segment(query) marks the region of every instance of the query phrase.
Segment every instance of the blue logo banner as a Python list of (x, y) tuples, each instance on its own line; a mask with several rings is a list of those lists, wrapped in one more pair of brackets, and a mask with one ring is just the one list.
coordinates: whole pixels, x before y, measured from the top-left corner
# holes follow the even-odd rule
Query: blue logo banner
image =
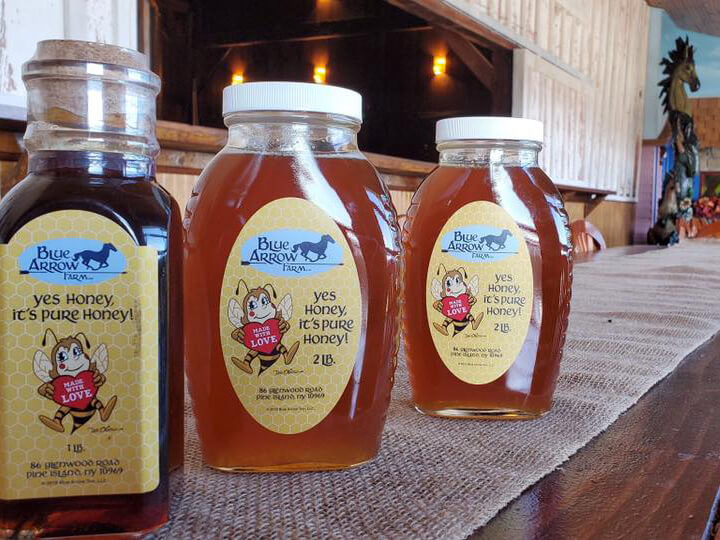
[(518, 241), (509, 230), (485, 225), (473, 225), (452, 230), (443, 235), (441, 242), (442, 252), (447, 253), (461, 260), (471, 262), (492, 262), (504, 259), (518, 253)]
[(28, 275), (42, 282), (58, 285), (78, 285), (95, 284), (103, 282), (125, 273), (127, 264), (126, 258), (113, 244), (84, 238), (60, 238), (45, 241), (26, 248), (18, 258), (20, 274)]
[(321, 273), (343, 264), (343, 254), (342, 249), (331, 235), (318, 232), (299, 229), (276, 229), (252, 237), (244, 243), (241, 250), (242, 256), (242, 265), (249, 265), (270, 275), (304, 277)]

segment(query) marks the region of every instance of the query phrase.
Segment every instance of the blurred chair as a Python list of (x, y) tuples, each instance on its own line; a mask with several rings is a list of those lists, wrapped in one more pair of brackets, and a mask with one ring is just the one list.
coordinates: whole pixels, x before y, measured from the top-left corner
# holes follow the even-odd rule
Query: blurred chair
[(607, 248), (605, 241), (599, 229), (589, 222), (584, 220), (576, 220), (570, 224), (571, 236), (575, 254), (587, 253), (605, 249)]

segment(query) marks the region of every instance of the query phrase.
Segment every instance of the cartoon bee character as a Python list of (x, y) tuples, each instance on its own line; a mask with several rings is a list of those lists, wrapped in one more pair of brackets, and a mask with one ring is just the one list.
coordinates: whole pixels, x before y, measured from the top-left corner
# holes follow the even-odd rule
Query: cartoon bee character
[(113, 396), (105, 405), (97, 396), (98, 390), (106, 381), (105, 373), (108, 367), (108, 351), (104, 343), (98, 346), (90, 359), (87, 355), (79, 338), (82, 337), (86, 347), (90, 349), (89, 339), (82, 332), (59, 340), (51, 329), (46, 329), (41, 346), (45, 347), (48, 334), (56, 341), (49, 358), (42, 350), (37, 350), (33, 358), (33, 372), (44, 383), (37, 389), (40, 395), (60, 405), (53, 419), (40, 414), (39, 419), (46, 427), (61, 433), (65, 431), (63, 420), (69, 413), (73, 420), (72, 434), (89, 421), (97, 410), (103, 423), (108, 420), (117, 402), (117, 396)]
[(433, 321), (433, 325), (436, 330), (445, 336), (449, 335), (448, 327), (452, 324), (453, 328), (453, 336), (459, 333), (471, 323), (473, 331), (477, 329), (483, 318), (483, 313), (476, 317), (471, 314), (471, 310), (477, 301), (476, 296), (479, 291), (479, 275), (474, 275), (466, 286), (467, 274), (463, 267), (454, 270), (446, 271), (445, 266), (441, 264), (438, 268), (437, 275), (440, 276), (440, 268), (442, 267), (444, 275), (441, 281), (435, 278), (431, 284), (431, 292), (435, 300), (433, 304), (434, 309), (444, 315), (445, 319), (442, 325)]
[(231, 337), (249, 349), (243, 360), (232, 357), (233, 364), (248, 374), (253, 374), (252, 362), (256, 357), (260, 360), (259, 375), (269, 368), (282, 356), (286, 365), (291, 364), (299, 346), (299, 341), (294, 343), (288, 350), (280, 341), (290, 328), (289, 320), (292, 313), (292, 300), (289, 294), (285, 295), (276, 307), (272, 302), (269, 290), (272, 290), (272, 299), (277, 299), (276, 291), (270, 283), (250, 290), (241, 278), (236, 289), (236, 295), (240, 294), (240, 283), (248, 290), (241, 303), (234, 298), (229, 299), (228, 318), (235, 328)]

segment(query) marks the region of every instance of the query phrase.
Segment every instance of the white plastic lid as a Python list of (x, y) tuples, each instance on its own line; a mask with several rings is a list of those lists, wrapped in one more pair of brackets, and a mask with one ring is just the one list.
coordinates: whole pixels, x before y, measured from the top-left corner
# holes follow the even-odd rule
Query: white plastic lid
[(458, 117), (439, 120), (436, 125), (436, 143), (459, 140), (514, 140), (543, 142), (543, 123), (539, 121), (530, 119), (510, 117)]
[(223, 116), (237, 112), (254, 111), (273, 111), (314, 112), (347, 116), (362, 122), (362, 98), (360, 94), (352, 90), (335, 86), (308, 83), (286, 82), (251, 82), (224, 87), (223, 95)]

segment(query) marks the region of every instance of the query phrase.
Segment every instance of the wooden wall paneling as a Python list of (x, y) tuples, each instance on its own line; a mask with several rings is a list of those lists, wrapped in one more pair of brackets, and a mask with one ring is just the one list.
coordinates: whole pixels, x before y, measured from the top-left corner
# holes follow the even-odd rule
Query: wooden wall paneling
[[(601, 68), (597, 56), (602, 49), (607, 36), (604, 30), (608, 19), (604, 17), (607, 0), (597, 0), (592, 6), (592, 25), (589, 32), (592, 36), (590, 41), (591, 45), (590, 56), (592, 60), (589, 65), (590, 69), (589, 73), (593, 84), (594, 99), (589, 100), (590, 108), (588, 117), (589, 135), (590, 141), (596, 141), (597, 131), (597, 127), (600, 121), (601, 114), (598, 97), (601, 91), (598, 81)], [(599, 149), (595, 148), (593, 150), (588, 142), (586, 157), (587, 160), (588, 176), (595, 175), (599, 165)]]
[(406, 216), (412, 199), (413, 193), (406, 191), (390, 190), (391, 199), (399, 216)]
[(562, 58), (562, 41), (563, 37), (562, 26), (562, 6), (556, 2), (551, 3), (552, 9), (550, 21), (550, 29), (551, 47), (550, 52), (559, 58)]
[(606, 241), (608, 248), (632, 244), (635, 214), (635, 203), (618, 201), (603, 201), (589, 215), (585, 216), (584, 211), (584, 204), (580, 202), (567, 202), (566, 207), (571, 221), (582, 219), (589, 221), (599, 229)]
[(578, 51), (572, 47), (573, 34), (575, 34), (579, 26), (575, 21), (573, 15), (566, 9), (562, 9), (562, 31), (561, 58), (566, 58), (568, 62), (572, 67), (579, 68), (578, 62), (576, 60), (576, 55)]
[(613, 144), (608, 146), (609, 156), (616, 155), (615, 159), (611, 159), (611, 173), (607, 180), (606, 186), (616, 181), (616, 189), (620, 195), (625, 165), (624, 161), (624, 145), (627, 135), (622, 130), (624, 102), (624, 80), (627, 69), (627, 57), (621, 58), (621, 51), (625, 50), (626, 45), (628, 16), (627, 9), (627, 3), (623, 0), (617, 6), (620, 16), (614, 19), (616, 27), (616, 37), (613, 44), (612, 73), (613, 89), (610, 95), (612, 107), (609, 111), (611, 112), (612, 123), (609, 133), (614, 135), (611, 139)]
[(500, 10), (500, 0), (488, 0), (488, 6), (487, 11), (487, 15), (497, 20), (501, 20), (500, 15), (501, 11)]
[[(631, 100), (632, 113), (628, 118), (632, 118), (628, 130), (628, 135), (631, 139), (632, 149), (628, 161), (628, 172), (627, 179), (628, 183), (627, 192), (629, 197), (636, 197), (637, 183), (639, 175), (643, 127), (645, 74), (648, 49), (648, 40), (645, 34), (635, 36), (637, 54), (633, 55), (634, 66), (630, 73), (634, 75), (628, 95)], [(650, 20), (650, 12), (642, 5), (636, 6), (637, 18), (642, 28), (649, 28)]]
[(184, 212), (187, 202), (192, 194), (192, 190), (198, 176), (187, 174), (165, 173), (158, 173), (156, 178), (158, 182), (173, 196), (178, 203), (182, 212)]
[[(642, 143), (644, 124), (645, 76), (646, 69), (636, 69), (636, 104), (635, 113), (636, 129), (635, 134), (636, 156), (634, 172), (632, 176), (633, 184), (633, 194), (636, 195), (642, 156)], [(649, 46), (648, 39), (640, 39), (640, 53), (637, 61), (639, 66), (647, 65), (642, 59), (647, 57), (649, 50)], [(642, 25), (648, 29), (650, 25), (650, 12), (647, 10), (643, 10), (642, 17)]]
[(523, 34), (522, 22), (521, 17), (522, 17), (523, 1), (521, 0), (505, 0), (508, 6), (509, 12), (509, 24), (512, 29), (519, 34)]
[(632, 244), (634, 224), (635, 203), (631, 202), (613, 201), (604, 201), (593, 210), (585, 219), (590, 222), (600, 229), (607, 243), (608, 247), (614, 247)]
[(580, 70), (584, 73), (590, 73), (590, 62), (592, 46), (592, 34), (590, 25), (587, 18), (584, 23), (582, 32), (574, 45), (578, 47), (580, 52)]
[(612, 9), (608, 5), (608, 13), (607, 40), (605, 49), (600, 51), (600, 55), (596, 59), (604, 66), (599, 83), (602, 90), (600, 131), (596, 140), (606, 140), (605, 144), (599, 146), (601, 151), (600, 170), (604, 173), (597, 183), (600, 187), (605, 188), (609, 183), (612, 173), (613, 162), (609, 159), (612, 151), (610, 147), (614, 145), (614, 139), (605, 137), (606, 133), (611, 133), (613, 112), (611, 108), (613, 105), (611, 92), (615, 87), (606, 83), (612, 80), (614, 63), (614, 51), (612, 45), (615, 41), (616, 25), (611, 17), (611, 11), (617, 9), (617, 2), (622, 0), (609, 0), (608, 4), (613, 4)]
[[(624, 119), (625, 131), (627, 139), (625, 163), (626, 163), (624, 194), (627, 198), (636, 196), (635, 183), (637, 175), (637, 161), (639, 148), (636, 125), (642, 122), (642, 115), (638, 114), (637, 110), (641, 93), (638, 87), (637, 76), (640, 66), (640, 54), (631, 54), (630, 59), (630, 67), (627, 71), (625, 97), (626, 101)], [(644, 38), (631, 30), (633, 25), (629, 23), (628, 30), (630, 36), (629, 51), (643, 51), (642, 41), (647, 41), (647, 37)], [(642, 20), (642, 13), (637, 5), (631, 3), (633, 20)]]
[(594, 187), (583, 174), (583, 164), (587, 159), (588, 138), (589, 134), (586, 119), (586, 108), (593, 91), (591, 86), (538, 57), (529, 51), (517, 49), (514, 56), (514, 70), (515, 74), (514, 89), (513, 114), (543, 121), (546, 127), (544, 149), (540, 156), (541, 165), (557, 183), (582, 184)]
[(577, 141), (578, 144), (576, 152), (565, 152), (565, 165), (567, 172), (568, 178), (582, 178), (579, 169), (577, 157), (582, 151), (585, 145), (581, 145), (581, 138), (577, 126), (582, 123), (582, 111), (579, 105), (579, 99), (578, 92), (573, 88), (568, 88), (568, 102), (570, 113), (566, 116), (564, 128), (567, 134), (569, 140)]
[[(624, 85), (622, 119), (622, 133), (625, 139), (625, 144), (623, 145), (621, 162), (624, 166), (623, 174), (621, 178), (618, 191), (619, 195), (626, 197), (634, 197), (635, 156), (637, 148), (635, 139), (636, 133), (634, 126), (636, 119), (635, 115), (636, 95), (636, 75), (638, 68), (638, 54), (628, 54), (627, 58), (628, 64), (624, 72)], [(630, 4), (630, 14), (626, 23), (626, 52), (640, 50), (639, 35), (632, 31), (633, 21), (637, 21), (640, 14), (635, 4)]]
[(541, 49), (549, 50), (550, 26), (550, 6), (551, 0), (537, 0), (536, 17), (536, 37), (535, 41)]
[[(639, 180), (642, 148), (642, 141), (644, 125), (644, 109), (645, 79), (640, 79), (639, 72), (643, 72), (647, 71), (639, 69), (641, 60), (636, 58), (635, 75), (631, 92), (632, 98), (634, 99), (633, 118), (630, 125), (630, 129), (634, 126), (635, 128), (632, 134), (633, 139), (633, 151), (632, 155), (633, 161), (629, 176), (630, 185), (629, 189), (634, 197), (637, 197), (638, 184)], [(638, 37), (638, 47), (643, 57), (647, 58), (648, 50), (648, 39), (643, 39)], [(649, 13), (640, 13), (645, 25), (650, 26)]]
[(524, 0), (522, 7), (522, 15), (523, 19), (521, 23), (523, 32), (526, 38), (532, 41), (536, 41), (536, 12), (537, 0)]
[[(533, 58), (524, 51), (516, 51), (516, 65), (514, 69), (513, 109), (514, 115), (534, 117), (546, 123), (546, 148), (541, 157), (541, 163), (553, 177), (564, 183), (581, 184), (594, 188), (615, 191), (624, 198), (634, 198), (634, 179), (637, 166), (637, 134), (642, 117), (642, 107), (639, 98), (642, 87), (639, 77), (644, 76), (644, 60), (648, 11), (642, 0), (595, 0), (588, 2), (573, 0), (539, 0), (534, 4), (535, 40), (539, 45), (546, 41), (548, 50), (588, 77), (584, 80), (537, 55)], [(533, 70), (538, 72), (539, 88), (531, 83)], [(526, 60), (525, 75), (518, 67), (517, 62)], [(542, 28), (547, 21), (547, 36)], [(573, 148), (572, 155), (568, 154), (568, 148)]]
[[(551, 78), (546, 77), (544, 73), (540, 72), (541, 86), (541, 90), (546, 96), (543, 109), (537, 112), (546, 127), (544, 135), (545, 140), (543, 153), (545, 163), (540, 165), (547, 171), (552, 171), (556, 170), (556, 157), (553, 153), (555, 133), (552, 128), (552, 120), (554, 116), (554, 109), (560, 105), (554, 98), (553, 93), (553, 82)], [(524, 118), (529, 115), (523, 113)]]

